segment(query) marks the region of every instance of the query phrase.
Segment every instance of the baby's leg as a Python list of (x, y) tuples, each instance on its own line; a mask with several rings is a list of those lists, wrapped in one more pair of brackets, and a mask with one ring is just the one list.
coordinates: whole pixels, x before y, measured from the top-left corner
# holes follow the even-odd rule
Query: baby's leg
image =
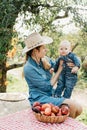
[(65, 88), (63, 97), (68, 98), (70, 98), (72, 94), (72, 92), (76, 84), (77, 80), (77, 76), (75, 75), (72, 77), (73, 76), (69, 77), (71, 76), (66, 76)]
[(57, 87), (55, 91), (55, 97), (61, 97), (62, 96), (62, 92), (63, 92), (65, 85), (64, 84), (65, 80), (64, 82), (64, 77), (62, 76), (61, 75), (58, 81), (57, 86)]

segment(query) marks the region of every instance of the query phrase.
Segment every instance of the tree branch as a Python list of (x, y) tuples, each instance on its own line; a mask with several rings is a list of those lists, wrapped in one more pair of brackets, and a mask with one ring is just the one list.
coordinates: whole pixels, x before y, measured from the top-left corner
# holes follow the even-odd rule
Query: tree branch
[(78, 42), (73, 46), (72, 51), (80, 44)]
[(23, 63), (17, 64), (13, 64), (7, 67), (6, 69), (7, 71), (11, 69), (22, 67), (24, 65), (24, 61)]
[(56, 19), (60, 19), (65, 18), (69, 16), (69, 11), (73, 8), (71, 7), (67, 7), (63, 16), (59, 16), (55, 17), (55, 21)]

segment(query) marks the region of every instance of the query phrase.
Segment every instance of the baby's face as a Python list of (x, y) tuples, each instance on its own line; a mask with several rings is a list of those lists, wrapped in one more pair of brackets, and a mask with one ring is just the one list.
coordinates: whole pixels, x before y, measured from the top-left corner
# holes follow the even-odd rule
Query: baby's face
[(66, 56), (70, 51), (71, 53), (71, 49), (70, 45), (69, 45), (65, 43), (66, 44), (61, 44), (59, 50), (59, 52), (61, 56)]

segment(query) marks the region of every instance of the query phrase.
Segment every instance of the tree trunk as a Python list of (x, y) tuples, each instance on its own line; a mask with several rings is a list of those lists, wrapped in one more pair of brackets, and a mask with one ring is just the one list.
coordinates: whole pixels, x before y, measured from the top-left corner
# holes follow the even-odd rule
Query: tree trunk
[(6, 76), (7, 72), (5, 64), (3, 65), (2, 63), (3, 66), (0, 65), (0, 92), (4, 92), (2, 93), (6, 92)]
[[(0, 66), (0, 92), (6, 92), (7, 86), (7, 71), (12, 69), (22, 67), (24, 65), (24, 61), (23, 63), (14, 64), (10, 65), (7, 67), (6, 68), (6, 63), (1, 63)], [(5, 62), (6, 62), (6, 61), (5, 60)]]
[(82, 64), (82, 68), (85, 69), (83, 70), (87, 72), (87, 60), (85, 59)]

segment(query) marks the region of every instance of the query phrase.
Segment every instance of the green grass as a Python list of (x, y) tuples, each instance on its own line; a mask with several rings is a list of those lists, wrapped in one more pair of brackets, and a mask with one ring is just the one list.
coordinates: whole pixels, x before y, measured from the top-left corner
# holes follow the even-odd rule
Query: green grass
[[(78, 81), (76, 87), (75, 91), (78, 90), (76, 91), (81, 90), (85, 90), (86, 89), (87, 91), (87, 77), (85, 77), (81, 76)], [(83, 107), (83, 111), (81, 115), (76, 118), (81, 122), (82, 122), (87, 125), (87, 108)]]
[(76, 118), (81, 122), (82, 122), (87, 125), (87, 109), (85, 108), (84, 107), (82, 114), (78, 117)]
[(11, 74), (10, 75), (9, 74), (7, 79), (8, 81), (7, 92), (28, 92), (28, 89), (27, 84), (24, 78), (21, 78), (19, 79), (15, 77)]
[(83, 78), (82, 78), (80, 79), (79, 79), (77, 83), (76, 88), (80, 89), (84, 89), (87, 88), (87, 79)]

